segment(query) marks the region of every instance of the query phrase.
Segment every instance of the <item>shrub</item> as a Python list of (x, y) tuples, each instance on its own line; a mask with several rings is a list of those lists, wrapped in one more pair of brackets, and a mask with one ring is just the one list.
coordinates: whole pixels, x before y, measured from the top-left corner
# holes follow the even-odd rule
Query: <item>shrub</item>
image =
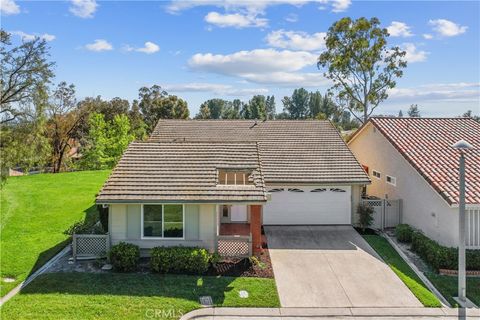
[(414, 231), (412, 227), (407, 224), (400, 224), (396, 226), (395, 231), (396, 238), (401, 242), (410, 243), (412, 240), (412, 235), (413, 231)]
[(177, 247), (156, 247), (152, 249), (150, 265), (153, 271), (161, 273), (180, 273), (201, 274), (207, 272), (212, 257), (206, 249), (195, 247), (185, 247), (179, 246)]
[(119, 244), (112, 246), (112, 247), (109, 253), (110, 262), (115, 270), (125, 272), (132, 271), (136, 270), (137, 266), (140, 256), (140, 251), (138, 246), (124, 242), (120, 242)]
[[(414, 230), (411, 235), (411, 250), (416, 253), (429, 265), (436, 270), (441, 269), (452, 269), (454, 270), (458, 268), (458, 248), (446, 247), (442, 246), (435, 241), (429, 238), (419, 231)], [(466, 250), (466, 270), (480, 270), (480, 250)]]
[(365, 203), (360, 203), (357, 208), (357, 213), (359, 216), (359, 226), (363, 229), (361, 230), (365, 231), (365, 229), (370, 227), (373, 222), (373, 214), (374, 210), (373, 207)]

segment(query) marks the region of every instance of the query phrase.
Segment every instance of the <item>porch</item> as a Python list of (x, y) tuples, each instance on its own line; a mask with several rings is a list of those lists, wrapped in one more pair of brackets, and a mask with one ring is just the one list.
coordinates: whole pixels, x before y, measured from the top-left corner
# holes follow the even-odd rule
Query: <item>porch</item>
[(262, 252), (262, 236), (261, 232), (262, 220), (262, 205), (241, 205), (219, 204), (217, 207), (217, 226), (216, 249), (220, 256), (227, 258), (236, 258), (249, 257), (256, 253)]

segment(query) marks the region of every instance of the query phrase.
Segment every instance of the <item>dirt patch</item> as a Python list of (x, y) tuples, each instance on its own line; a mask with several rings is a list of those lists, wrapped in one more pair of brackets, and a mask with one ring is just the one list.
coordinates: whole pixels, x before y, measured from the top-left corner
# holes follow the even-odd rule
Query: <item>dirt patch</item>
[(274, 278), (274, 276), (268, 249), (264, 249), (262, 253), (258, 255), (253, 258), (233, 259), (225, 260), (219, 263), (214, 266), (211, 266), (206, 275), (221, 276), (246, 277)]

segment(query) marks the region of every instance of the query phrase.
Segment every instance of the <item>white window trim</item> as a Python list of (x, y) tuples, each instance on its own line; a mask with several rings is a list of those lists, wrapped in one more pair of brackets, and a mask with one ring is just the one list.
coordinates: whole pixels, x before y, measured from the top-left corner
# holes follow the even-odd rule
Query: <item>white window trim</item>
[[(185, 240), (185, 204), (181, 203), (164, 203), (160, 204), (158, 203), (144, 203), (146, 204), (141, 204), (141, 240)], [(183, 231), (183, 235), (181, 238), (177, 237), (173, 238), (171, 237), (156, 237), (144, 236), (144, 205), (157, 205), (162, 206), (162, 235), (164, 231), (164, 205), (182, 205), (182, 213)]]
[[(392, 176), (386, 175), (386, 182), (391, 185), (394, 186), (396, 186), (396, 177)], [(390, 182), (389, 183), (388, 178), (390, 178), (394, 180), (394, 182)]]
[[(374, 170), (372, 168), (372, 176), (377, 179), (380, 180), (381, 180), (382, 173), (380, 171)], [(381, 177), (377, 177), (374, 173), (378, 173), (380, 176)]]

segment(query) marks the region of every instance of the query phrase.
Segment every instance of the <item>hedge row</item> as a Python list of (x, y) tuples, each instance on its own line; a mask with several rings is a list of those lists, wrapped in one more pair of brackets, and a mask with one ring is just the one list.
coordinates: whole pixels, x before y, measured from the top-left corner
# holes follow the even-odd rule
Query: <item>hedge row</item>
[[(416, 253), (429, 265), (436, 270), (443, 269), (458, 269), (458, 248), (446, 247), (439, 244), (426, 236), (420, 231), (414, 229), (408, 225), (403, 224), (396, 227), (396, 234), (398, 241), (412, 244), (411, 245), (411, 250)], [(480, 250), (466, 250), (466, 270), (480, 270)]]
[[(219, 259), (218, 255), (209, 253), (206, 249), (195, 247), (185, 247), (180, 246), (176, 247), (154, 247), (151, 252), (150, 266), (152, 271), (162, 273), (177, 273), (202, 274), (207, 271), (211, 263), (216, 263)], [(115, 270), (124, 272), (133, 271), (137, 269), (140, 256), (140, 251), (138, 246), (131, 244), (122, 242), (113, 246), (109, 253), (110, 260)]]

